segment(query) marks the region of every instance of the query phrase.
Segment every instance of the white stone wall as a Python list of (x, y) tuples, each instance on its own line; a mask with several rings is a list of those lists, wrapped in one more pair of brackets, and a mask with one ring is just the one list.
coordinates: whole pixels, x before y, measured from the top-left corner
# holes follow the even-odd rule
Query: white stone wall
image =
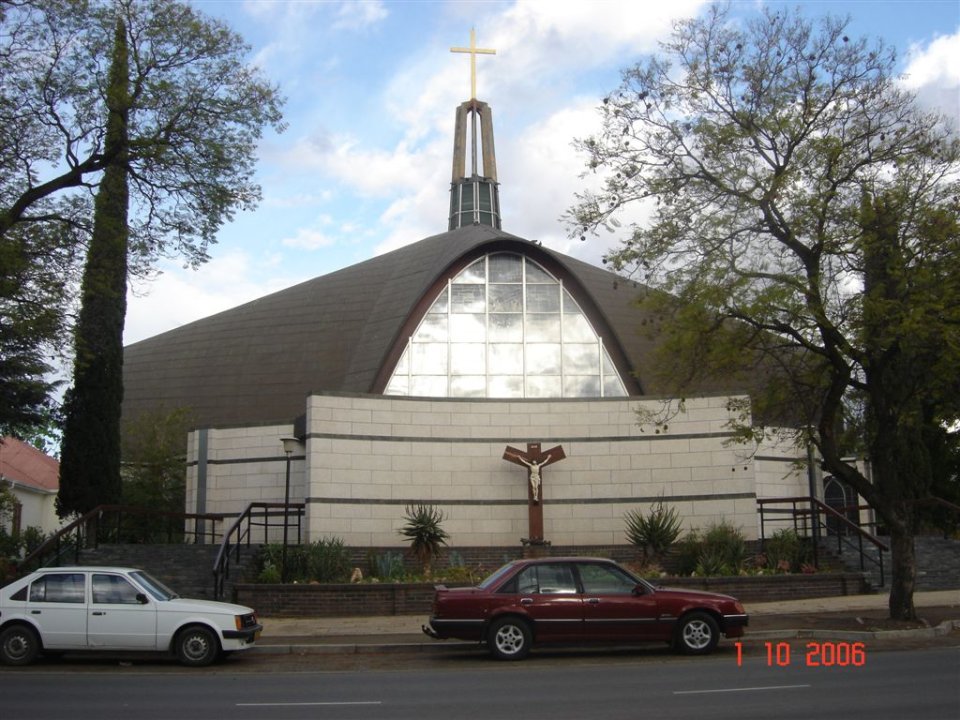
[[(263, 426), (207, 429), (206, 498), (206, 512), (239, 514), (252, 502), (282, 502), (284, 497), (287, 459), (280, 438), (293, 436), (293, 425)], [(200, 469), (200, 431), (193, 431), (188, 438), (186, 493), (186, 512), (197, 512), (198, 488)], [(303, 450), (291, 456), (290, 502), (303, 502), (305, 485)], [(279, 539), (279, 531), (270, 536), (271, 542)]]
[(810, 495), (807, 465), (807, 449), (789, 434), (774, 434), (765, 438), (757, 448), (756, 459), (757, 493), (759, 497), (779, 497), (806, 496)]
[(624, 544), (624, 512), (630, 508), (647, 508), (661, 496), (678, 509), (688, 529), (724, 519), (742, 528), (748, 538), (756, 537), (755, 469), (751, 451), (728, 447), (728, 397), (690, 399), (665, 429), (638, 425), (637, 409), (643, 405), (654, 413), (661, 407), (657, 400), (475, 401), (364, 396), (319, 395), (308, 398), (307, 427), (308, 519), (309, 539), (337, 535), (349, 545), (404, 545), (400, 530), (406, 503), (436, 504), (445, 514), (451, 544), (468, 546), (517, 545), (528, 533), (526, 474), (523, 469), (501, 458), (507, 444), (524, 450), (527, 442), (540, 442), (544, 450), (561, 443), (567, 458), (543, 470), (544, 535), (552, 544)]
[[(44, 490), (21, 484), (14, 481), (9, 484), (11, 491), (21, 505), (20, 527), (22, 531), (30, 527), (40, 528), (44, 533), (53, 533), (66, 523), (58, 518), (55, 506), (56, 492)], [(9, 532), (12, 519), (8, 519), (4, 524)]]

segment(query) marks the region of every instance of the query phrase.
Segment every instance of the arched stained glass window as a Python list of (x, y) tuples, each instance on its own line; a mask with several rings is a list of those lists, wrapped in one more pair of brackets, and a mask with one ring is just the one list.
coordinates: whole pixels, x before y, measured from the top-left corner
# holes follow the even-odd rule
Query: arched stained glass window
[(478, 259), (450, 280), (429, 308), (402, 355), (384, 392), (388, 395), (443, 397), (519, 398), (626, 397), (626, 389), (598, 334), (562, 283), (534, 261), (513, 253), (496, 253)]

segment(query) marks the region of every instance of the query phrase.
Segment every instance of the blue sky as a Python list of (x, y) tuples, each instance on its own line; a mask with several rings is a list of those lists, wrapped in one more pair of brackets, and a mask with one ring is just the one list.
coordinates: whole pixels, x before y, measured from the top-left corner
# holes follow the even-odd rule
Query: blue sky
[[(492, 105), (504, 229), (595, 264), (617, 240), (614, 235), (582, 242), (569, 239), (560, 218), (584, 186), (583, 159), (570, 147), (572, 138), (588, 136), (598, 128), (600, 98), (619, 84), (619, 70), (636, 62), (668, 36), (672, 20), (702, 14), (709, 3), (698, 0), (628, 0), (493, 2), (258, 0), (191, 0), (200, 11), (223, 20), (251, 44), (250, 58), (287, 98), (285, 132), (262, 139), (257, 173), (264, 195), (258, 210), (240, 214), (220, 232), (209, 263), (194, 272), (176, 261), (164, 262), (156, 279), (139, 282), (130, 292), (125, 340), (128, 344), (446, 230), (446, 222), (455, 107), (470, 96), (469, 56), (449, 53), (452, 46), (468, 46), (470, 27), (476, 28), (478, 47), (496, 48), (497, 56), (478, 56), (478, 97)], [(850, 35), (878, 37), (897, 48), (907, 85), (926, 103), (960, 119), (960, 0), (824, 0), (765, 4), (800, 8), (810, 15), (850, 15)], [(734, 2), (737, 16), (756, 15), (763, 2)]]

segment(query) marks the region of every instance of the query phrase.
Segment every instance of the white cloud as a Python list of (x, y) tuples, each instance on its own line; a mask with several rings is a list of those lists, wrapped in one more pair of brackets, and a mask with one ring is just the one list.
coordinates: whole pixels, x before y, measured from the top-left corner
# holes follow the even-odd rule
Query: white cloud
[[(513, 232), (544, 236), (545, 226), (553, 244), (569, 245), (558, 218), (573, 200), (573, 192), (580, 187), (581, 161), (569, 146), (574, 137), (587, 134), (596, 122), (591, 99), (568, 107), (552, 86), (565, 83), (572, 67), (578, 72), (605, 65), (610, 71), (612, 88), (622, 59), (652, 49), (674, 19), (695, 14), (702, 0), (680, 0), (667, 6), (648, 7), (642, 3), (561, 3), (518, 2), (503, 12), (479, 18), (478, 26), (489, 28), (489, 42), (478, 35), (479, 47), (496, 46), (498, 55), (478, 57), (479, 96), (496, 97), (496, 108), (510, 108), (517, 123), (517, 113), (528, 113), (536, 126), (510, 128), (522, 138), (512, 143), (501, 128), (497, 138), (500, 177), (508, 206), (523, 208), (505, 226)], [(357, 136), (316, 134), (298, 139), (284, 155), (285, 166), (318, 169), (365, 196), (385, 198), (390, 202), (378, 220), (386, 235), (374, 252), (383, 253), (445, 229), (454, 107), (468, 95), (468, 60), (459, 63), (449, 60), (449, 46), (466, 42), (427, 45), (419, 58), (408, 58), (384, 90), (385, 118), (400, 125), (404, 136), (392, 148), (367, 147)], [(548, 116), (542, 110), (557, 105)], [(501, 7), (477, 5), (480, 14), (488, 7)]]
[(376, 0), (355, 0), (342, 3), (337, 13), (337, 17), (333, 25), (333, 29), (345, 29), (356, 30), (366, 28), (383, 20), (388, 16), (388, 12), (383, 2)]
[(645, 222), (648, 210), (635, 205), (630, 207), (618, 217), (624, 229), (613, 233), (602, 232), (598, 235), (588, 235), (586, 241), (581, 241), (578, 234), (573, 233), (563, 216), (575, 202), (577, 193), (600, 191), (602, 184), (602, 176), (586, 172), (585, 157), (572, 146), (573, 139), (586, 136), (599, 129), (600, 120), (595, 99), (585, 98), (575, 102), (525, 129), (521, 135), (505, 144), (501, 175), (501, 198), (504, 209), (504, 229), (529, 239), (541, 241), (544, 246), (594, 264), (600, 264), (602, 257), (620, 241), (630, 223)]
[(285, 238), (281, 242), (282, 246), (293, 248), (312, 251), (335, 244), (335, 239), (318, 230), (307, 228), (299, 228), (294, 236)]
[(283, 194), (283, 192), (271, 192), (265, 196), (261, 206), (268, 207), (287, 209), (308, 207), (312, 207), (329, 202), (333, 198), (333, 193), (327, 190), (318, 192), (296, 192), (289, 194)]
[(264, 295), (293, 285), (307, 278), (275, 277), (263, 277), (263, 268), (274, 264), (274, 257), (254, 258), (244, 252), (232, 252), (215, 258), (196, 271), (182, 268), (174, 263), (168, 263), (162, 268), (162, 274), (154, 280), (137, 282), (129, 293), (124, 335), (124, 343), (129, 344), (251, 301)]
[(920, 103), (927, 107), (938, 110), (953, 118), (956, 127), (960, 128), (960, 51), (960, 30), (951, 35), (938, 36), (927, 45), (917, 44), (912, 45), (907, 54), (907, 64), (902, 82), (905, 87), (915, 92)]

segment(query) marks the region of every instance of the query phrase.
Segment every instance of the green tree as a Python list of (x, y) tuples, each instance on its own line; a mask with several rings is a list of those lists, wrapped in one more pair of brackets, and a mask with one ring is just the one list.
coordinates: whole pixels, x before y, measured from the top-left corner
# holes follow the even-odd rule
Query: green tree
[[(727, 6), (712, 6), (705, 18), (679, 22), (659, 54), (624, 71), (622, 86), (603, 101), (603, 133), (579, 143), (606, 181), (601, 193), (581, 197), (571, 214), (578, 235), (616, 224), (620, 208), (642, 204), (651, 214), (608, 259), (618, 269), (641, 274), (656, 289), (643, 302), (664, 313), (665, 367), (679, 393), (696, 378), (739, 369), (755, 373), (754, 358), (762, 362), (772, 380), (751, 396), (754, 418), (791, 417), (801, 439), (815, 444), (825, 469), (852, 485), (876, 511), (892, 535), (891, 618), (915, 618), (913, 598), (915, 575), (914, 537), (921, 500), (927, 496), (934, 478), (930, 441), (957, 420), (960, 391), (960, 247), (957, 220), (960, 146), (941, 116), (919, 111), (911, 95), (895, 85), (895, 53), (881, 44), (850, 38), (845, 20), (827, 17), (815, 23), (797, 13), (769, 10), (745, 26), (730, 21)], [(869, 476), (848, 459), (851, 450), (864, 452), (872, 462)], [(757, 431), (745, 414), (741, 428), (746, 435)]]
[(58, 411), (53, 396), (60, 383), (52, 379), (55, 359), (61, 354), (63, 339), (69, 336), (66, 321), (69, 282), (73, 273), (74, 239), (66, 243), (62, 237), (52, 238), (39, 227), (21, 227), (0, 237), (0, 436), (9, 435), (25, 440), (48, 430)]
[(195, 267), (203, 263), (220, 227), (238, 209), (253, 208), (261, 195), (253, 178), (256, 144), (266, 126), (282, 129), (279, 93), (242, 59), (250, 48), (234, 32), (183, 3), (169, 0), (24, 0), (0, 4), (0, 283), (0, 358), (22, 358), (16, 365), (0, 368), (0, 397), (22, 397), (11, 422), (32, 423), (37, 408), (48, 404), (52, 386), (44, 380), (50, 354), (67, 334), (69, 304), (74, 300), (77, 252), (90, 238), (93, 199), (108, 167), (117, 165), (116, 148), (107, 148), (106, 80), (113, 52), (116, 18), (126, 25), (129, 58), (127, 122), (129, 140), (124, 161), (133, 211), (129, 218), (129, 273), (146, 274), (157, 257), (180, 256)]
[(184, 453), (184, 439), (190, 427), (189, 411), (182, 409), (169, 410), (161, 409), (155, 412), (143, 414), (133, 419), (127, 424), (123, 437), (122, 456), (123, 496), (126, 504), (172, 512), (183, 512), (185, 501), (185, 485), (186, 469)]
[(123, 331), (126, 312), (129, 192), (127, 179), (129, 92), (129, 62), (125, 22), (117, 18), (106, 100), (108, 116), (104, 152), (115, 159), (105, 169), (94, 203), (93, 229), (81, 286), (81, 308), (75, 332), (75, 354), (73, 384), (65, 399), (65, 424), (60, 469), (60, 484), (56, 504), (58, 515), (83, 514), (100, 504), (118, 504), (122, 498), (120, 428), (122, 399)]
[(16, 497), (8, 485), (5, 482), (0, 485), (0, 525), (4, 525), (11, 519), (18, 501)]

